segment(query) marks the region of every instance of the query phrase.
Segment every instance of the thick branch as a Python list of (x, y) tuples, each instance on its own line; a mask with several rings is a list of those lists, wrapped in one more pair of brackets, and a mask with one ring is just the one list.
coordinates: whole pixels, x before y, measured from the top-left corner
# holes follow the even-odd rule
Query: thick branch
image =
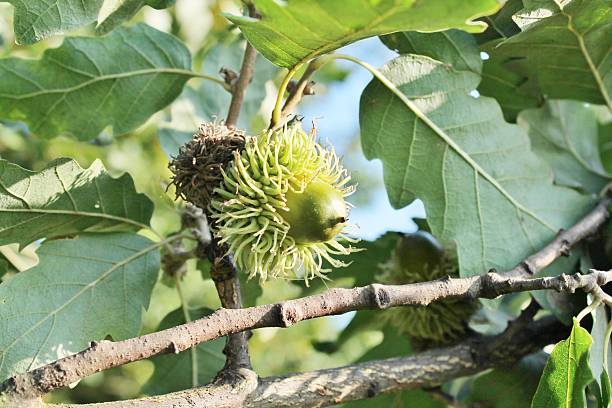
[(522, 357), (566, 336), (567, 329), (552, 317), (516, 327), (511, 327), (504, 333), (498, 336), (477, 336), (451, 347), (426, 351), (412, 356), (373, 361), (338, 368), (260, 379), (252, 391), (232, 390), (224, 386), (212, 385), (165, 395), (137, 400), (85, 405), (68, 405), (63, 408), (115, 408), (126, 407), (135, 408), (154, 407), (239, 407), (262, 408), (293, 407), (319, 407), (375, 397), (380, 394), (400, 391), (405, 389), (435, 387), (455, 378), (477, 373), (491, 367), (513, 363)]
[(25, 397), (36, 397), (100, 371), (159, 354), (171, 352), (177, 353), (200, 343), (231, 334), (263, 327), (287, 327), (301, 321), (318, 317), (340, 314), (350, 311), (368, 309), (380, 309), (403, 305), (426, 305), (434, 301), (452, 297), (463, 298), (492, 298), (502, 294), (527, 290), (550, 289), (572, 291), (582, 288), (593, 291), (593, 280), (598, 281), (604, 273), (607, 282), (610, 273), (604, 272), (584, 276), (580, 274), (550, 278), (531, 279), (532, 275), (547, 266), (581, 240), (595, 232), (608, 219), (607, 200), (605, 200), (574, 226), (558, 235), (551, 243), (510, 271), (503, 273), (490, 272), (484, 275), (455, 279), (447, 278), (436, 281), (404, 285), (383, 285), (377, 284), (351, 289), (332, 289), (320, 294), (298, 299), (243, 309), (229, 309), (223, 308), (204, 318), (165, 330), (118, 342), (100, 342), (79, 353), (59, 360), (24, 374), (17, 375), (6, 381), (0, 387), (0, 392)]

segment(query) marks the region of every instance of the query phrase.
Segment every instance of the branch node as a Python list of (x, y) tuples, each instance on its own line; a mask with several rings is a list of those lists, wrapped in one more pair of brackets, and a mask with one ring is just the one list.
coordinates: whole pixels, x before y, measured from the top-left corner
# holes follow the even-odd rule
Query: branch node
[(295, 308), (289, 305), (285, 305), (281, 304), (277, 304), (277, 308), (279, 312), (281, 327), (289, 327), (296, 323), (296, 322), (301, 320), (301, 313)]
[(381, 309), (385, 309), (389, 307), (391, 302), (390, 296), (388, 292), (385, 287), (379, 284), (371, 284), (370, 286), (373, 296), (374, 303), (376, 304), (377, 308)]
[(168, 348), (168, 352), (172, 354), (179, 354), (180, 352), (179, 348), (175, 342), (173, 341), (169, 344)]

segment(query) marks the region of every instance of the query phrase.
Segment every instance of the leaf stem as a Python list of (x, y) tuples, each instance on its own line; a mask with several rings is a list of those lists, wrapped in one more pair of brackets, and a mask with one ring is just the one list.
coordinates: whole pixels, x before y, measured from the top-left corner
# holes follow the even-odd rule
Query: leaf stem
[(283, 97), (287, 89), (288, 85), (293, 77), (303, 64), (300, 63), (296, 65), (287, 72), (280, 85), (274, 107), (271, 120), (270, 129), (274, 128), (281, 122), (282, 118), (282, 107)]
[(587, 306), (577, 315), (576, 320), (580, 323), (581, 320), (596, 309), (602, 302), (603, 301), (599, 298), (595, 298), (592, 303)]
[(226, 91), (231, 92), (231, 86), (223, 81), (223, 80), (210, 75), (198, 73), (192, 71), (192, 74), (194, 78), (196, 78), (208, 80), (216, 83), (222, 86)]

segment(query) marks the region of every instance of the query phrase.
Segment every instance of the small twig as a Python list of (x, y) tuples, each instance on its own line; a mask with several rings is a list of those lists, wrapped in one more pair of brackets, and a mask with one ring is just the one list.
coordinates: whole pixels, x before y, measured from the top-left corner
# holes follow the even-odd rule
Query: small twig
[(484, 275), (453, 279), (447, 278), (429, 282), (403, 285), (383, 285), (377, 284), (351, 289), (332, 289), (320, 294), (282, 302), (243, 309), (221, 309), (201, 319), (158, 332), (118, 342), (100, 342), (81, 352), (61, 359), (26, 373), (14, 376), (0, 385), (0, 393), (30, 397), (38, 397), (54, 389), (68, 385), (93, 373), (163, 353), (183, 351), (197, 344), (231, 334), (264, 327), (287, 327), (304, 320), (364, 309), (381, 309), (404, 305), (427, 305), (434, 301), (450, 298), (493, 298), (503, 294), (522, 291), (549, 289), (568, 292), (583, 288), (597, 296), (601, 285), (610, 280), (612, 273), (596, 271), (588, 275), (577, 274), (533, 279), (533, 275), (547, 266), (575, 244), (598, 230), (608, 218), (607, 198), (573, 226), (560, 234), (549, 244), (513, 269), (505, 273), (490, 272)]
[[(320, 66), (320, 63), (316, 60), (312, 60), (309, 64), (298, 82), (290, 89), (288, 85), (289, 94), (281, 111), (281, 122), (275, 125), (278, 127), (282, 122), (295, 108), (299, 103), (304, 95), (310, 95), (314, 93), (311, 88), (314, 83), (309, 79)], [(304, 92), (310, 89), (310, 92)]]
[[(225, 123), (229, 127), (235, 127), (238, 119), (247, 88), (254, 74), (254, 67), (257, 54), (257, 50), (247, 41), (246, 47), (238, 79), (232, 89), (232, 97), (227, 117)], [(250, 2), (246, 4), (247, 6), (249, 16), (254, 17), (257, 15), (254, 5)]]

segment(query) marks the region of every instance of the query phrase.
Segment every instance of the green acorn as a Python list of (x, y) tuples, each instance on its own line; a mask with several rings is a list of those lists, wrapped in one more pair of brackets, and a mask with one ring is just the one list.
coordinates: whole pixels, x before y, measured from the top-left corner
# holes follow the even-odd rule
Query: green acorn
[(344, 199), (354, 191), (354, 186), (349, 185), (350, 177), (341, 164), (335, 152), (320, 145), (313, 134), (305, 134), (298, 122), (278, 130), (265, 131), (257, 137), (248, 136), (219, 124), (204, 124), (193, 139), (185, 145), (169, 167), (174, 173), (173, 183), (176, 187), (177, 195), (205, 210), (211, 222), (211, 229), (219, 245), (224, 246), (236, 266), (251, 277), (258, 275), (262, 281), (270, 277), (301, 277), (307, 282), (314, 277), (322, 277), (330, 270), (322, 268), (324, 260), (334, 267), (347, 266), (334, 257), (338, 255), (347, 255), (356, 250), (346, 243), (354, 242), (345, 235), (350, 205)]
[[(449, 276), (458, 277), (458, 268), (456, 259), (452, 251), (446, 251), (435, 239), (431, 234), (421, 231), (410, 234), (402, 235), (395, 248), (389, 261), (379, 266), (381, 273), (376, 277), (381, 283), (392, 284), (405, 284), (429, 281)], [(467, 329), (467, 321), (477, 307), (475, 301), (460, 299), (449, 299), (435, 302), (427, 306), (404, 307), (391, 309), (383, 314), (383, 318), (390, 324), (396, 327), (399, 332), (407, 335), (417, 342), (423, 345), (438, 345), (447, 344), (459, 338)]]

